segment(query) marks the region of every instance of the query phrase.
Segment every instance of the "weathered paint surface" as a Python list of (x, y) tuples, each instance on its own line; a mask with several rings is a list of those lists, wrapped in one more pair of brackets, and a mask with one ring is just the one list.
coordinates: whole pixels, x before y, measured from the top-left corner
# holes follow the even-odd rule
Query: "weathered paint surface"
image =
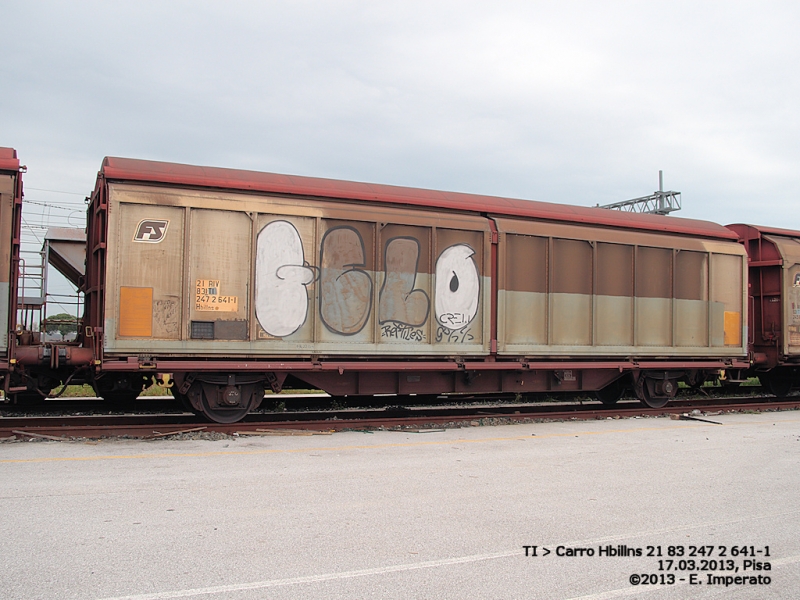
[(633, 320), (632, 318), (634, 302), (633, 298), (624, 296), (596, 295), (595, 300), (598, 317), (596, 335), (597, 344), (603, 346), (633, 346)]
[[(445, 221), (400, 210), (361, 211), (308, 200), (305, 206), (294, 201), (226, 194), (224, 201), (212, 193), (147, 189), (113, 185), (109, 213), (112, 218), (109, 284), (117, 287), (152, 287), (152, 325), (150, 337), (144, 327), (129, 327), (133, 313), (118, 295), (107, 304), (105, 350), (109, 354), (157, 348), (163, 352), (236, 353), (275, 351), (291, 355), (312, 353), (477, 354), (488, 351), (488, 304), (483, 272), (488, 255), (486, 221), (473, 216), (447, 220), (448, 229), (433, 225)], [(145, 314), (143, 307), (137, 307), (137, 315)]]
[(504, 340), (509, 345), (527, 344), (542, 346), (547, 345), (547, 294), (543, 293), (506, 290), (501, 290), (499, 294), (504, 311), (506, 326)]
[(786, 295), (787, 301), (788, 323), (787, 328), (789, 351), (794, 354), (800, 353), (800, 265), (794, 265), (787, 271), (786, 284)]
[[(8, 320), (10, 284), (6, 282), (0, 282), (0, 323), (7, 323)], [(0, 334), (0, 348), (6, 349), (8, 344), (8, 332), (6, 331), (7, 327), (4, 326)]]
[(551, 345), (571, 346), (592, 345), (592, 296), (585, 294), (553, 293), (550, 297), (552, 318), (551, 335)]
[[(106, 313), (106, 352), (146, 352), (154, 347), (163, 353), (305, 355), (309, 354), (482, 355), (489, 353), (491, 294), (490, 232), (487, 218), (462, 215), (436, 215), (413, 210), (229, 193), (168, 188), (157, 189), (115, 184), (110, 203), (109, 288), (152, 287), (152, 336), (125, 336), (120, 325), (120, 297), (109, 297)], [(741, 355), (747, 311), (743, 298), (743, 252), (738, 244), (539, 222), (510, 222), (498, 218), (498, 352), (507, 355), (549, 356), (606, 355), (698, 355)], [(198, 302), (196, 282), (208, 282), (208, 302)], [(213, 299), (225, 304), (212, 312)]]
[(554, 355), (682, 355), (713, 354), (736, 355), (744, 354), (745, 326), (744, 254), (740, 245), (641, 233), (498, 219), (499, 239), (498, 347), (501, 354)]
[(5, 354), (8, 345), (9, 313), (11, 265), (11, 257), (14, 197), (15, 193), (15, 178), (9, 175), (0, 175), (0, 325), (0, 354)]

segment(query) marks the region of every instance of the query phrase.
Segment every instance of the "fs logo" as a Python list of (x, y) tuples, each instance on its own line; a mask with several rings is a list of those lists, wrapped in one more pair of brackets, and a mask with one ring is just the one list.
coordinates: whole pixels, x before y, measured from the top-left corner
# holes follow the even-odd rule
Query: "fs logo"
[(138, 225), (133, 241), (135, 242), (158, 243), (164, 239), (169, 224), (169, 220), (142, 220)]

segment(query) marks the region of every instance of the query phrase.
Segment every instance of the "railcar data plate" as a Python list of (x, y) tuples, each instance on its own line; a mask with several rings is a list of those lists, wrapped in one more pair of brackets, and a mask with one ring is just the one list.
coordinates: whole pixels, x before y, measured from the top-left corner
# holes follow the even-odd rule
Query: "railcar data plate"
[(221, 286), (221, 280), (214, 280), (198, 279), (196, 281), (195, 310), (200, 311), (238, 312), (238, 296), (228, 296), (220, 294)]

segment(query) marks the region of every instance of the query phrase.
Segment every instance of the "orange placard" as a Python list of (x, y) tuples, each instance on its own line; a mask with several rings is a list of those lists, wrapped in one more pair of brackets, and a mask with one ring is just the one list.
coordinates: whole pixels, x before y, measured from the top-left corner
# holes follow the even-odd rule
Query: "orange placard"
[(725, 311), (724, 314), (724, 344), (727, 346), (737, 346), (741, 345), (741, 317), (739, 312)]
[(120, 287), (119, 335), (125, 337), (152, 337), (153, 305), (153, 288), (131, 287)]

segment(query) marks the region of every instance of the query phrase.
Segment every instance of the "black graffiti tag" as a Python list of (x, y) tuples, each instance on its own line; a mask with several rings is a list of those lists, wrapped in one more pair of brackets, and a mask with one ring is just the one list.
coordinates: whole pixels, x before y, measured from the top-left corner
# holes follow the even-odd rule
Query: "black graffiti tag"
[(463, 343), (467, 343), (473, 341), (474, 337), (471, 333), (471, 328), (467, 326), (457, 330), (448, 328), (449, 327), (438, 326), (436, 334), (436, 342), (441, 343), (452, 343), (456, 344)]
[(410, 327), (401, 323), (393, 323), (395, 322), (382, 325), (381, 330), (381, 337), (414, 342), (425, 342), (425, 332), (421, 329)]

